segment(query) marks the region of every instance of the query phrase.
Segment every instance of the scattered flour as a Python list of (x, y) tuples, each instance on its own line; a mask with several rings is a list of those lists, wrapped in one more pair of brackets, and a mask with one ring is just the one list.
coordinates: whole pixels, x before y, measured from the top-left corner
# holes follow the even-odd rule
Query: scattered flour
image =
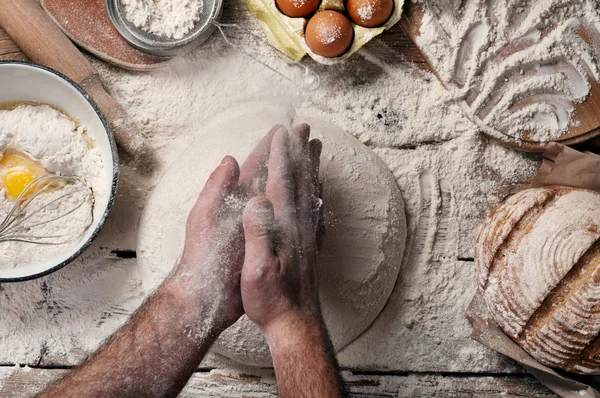
[(5, 380), (9, 378), (15, 371), (18, 366), (18, 365), (15, 367), (10, 368), (8, 367), (1, 367), (0, 370), (0, 391), (2, 390)]
[(171, 39), (180, 39), (193, 29), (195, 24), (199, 19), (203, 9), (203, 4), (202, 0), (120, 0), (125, 12), (125, 18), (137, 27), (147, 32), (163, 37)]
[(338, 40), (342, 37), (343, 32), (341, 27), (337, 25), (331, 24), (326, 24), (324, 23), (319, 26), (318, 35), (318, 39), (321, 43), (325, 45), (330, 44)]
[(293, 0), (293, 4), (295, 8), (301, 8), (306, 4), (308, 0)]
[(561, 1), (557, 0), (527, 1), (519, 0), (480, 2), (475, 0), (464, 1), (445, 0), (420, 0), (425, 11), (417, 44), (427, 56), (445, 85), (461, 103), (471, 118), (490, 134), (500, 139), (526, 140), (543, 143), (560, 138), (571, 128), (581, 125), (573, 117), (575, 104), (583, 102), (590, 95), (591, 87), (588, 76), (600, 82), (598, 61), (600, 47), (597, 43), (600, 36), (600, 5), (594, 0)]
[[(360, 51), (367, 58), (355, 57), (333, 68), (309, 64), (322, 79), (319, 90), (294, 95), (294, 88), (267, 69), (241, 56), (216, 36), (206, 44), (164, 69), (144, 74), (122, 71), (94, 60), (108, 90), (122, 103), (150, 140), (151, 150), (156, 154), (157, 166), (153, 176), (145, 177), (124, 166), (121, 187), (114, 211), (101, 236), (84, 259), (43, 279), (1, 287), (0, 316), (1, 363), (31, 363), (43, 358), (42, 363), (76, 363), (126, 320), (145, 297), (140, 274), (133, 260), (116, 260), (105, 248), (134, 249), (138, 219), (147, 195), (163, 173), (193, 141), (207, 132), (204, 127), (216, 118), (234, 117), (237, 112), (265, 106), (288, 106), (291, 122), (296, 112), (333, 123), (370, 147), (392, 169), (406, 205), (409, 239), (398, 282), (384, 310), (367, 331), (340, 353), (341, 366), (364, 369), (393, 369), (399, 371), (514, 371), (514, 365), (470, 339), (470, 327), (463, 314), (476, 289), (474, 267), (470, 260), (477, 230), (488, 209), (522, 186), (534, 175), (540, 158), (506, 149), (482, 136), (477, 126), (464, 117), (459, 107), (431, 74), (422, 71), (387, 49), (383, 60), (369, 51), (376, 49), (377, 41)], [(257, 57), (285, 74), (291, 70), (265, 45), (255, 43)], [(231, 11), (234, 22), (251, 26), (260, 33), (243, 12)], [(203, 366), (227, 364), (222, 357), (210, 355)]]
[[(38, 263), (60, 254), (71, 248), (90, 226), (94, 218), (100, 216), (94, 209), (94, 200), (102, 201), (108, 193), (102, 182), (103, 166), (99, 151), (93, 148), (85, 135), (85, 127), (76, 125), (74, 121), (59, 111), (47, 105), (21, 105), (11, 110), (0, 110), (0, 160), (7, 150), (19, 150), (36, 160), (49, 172), (58, 175), (79, 177), (84, 180), (60, 189), (42, 194), (30, 202), (24, 216), (32, 216), (24, 225), (40, 225), (24, 233), (26, 236), (61, 236), (48, 241), (65, 243), (60, 245), (50, 246), (16, 242), (8, 242), (0, 243), (0, 267), (15, 267), (21, 265)], [(0, 187), (0, 222), (8, 214), (14, 205), (4, 188)], [(49, 222), (70, 211), (72, 208), (77, 210), (65, 217)], [(66, 193), (72, 193), (67, 197), (61, 199)], [(77, 208), (80, 203), (84, 204)]]
[(374, 8), (372, 4), (366, 4), (358, 9), (358, 14), (363, 21), (370, 20), (373, 16), (374, 12)]

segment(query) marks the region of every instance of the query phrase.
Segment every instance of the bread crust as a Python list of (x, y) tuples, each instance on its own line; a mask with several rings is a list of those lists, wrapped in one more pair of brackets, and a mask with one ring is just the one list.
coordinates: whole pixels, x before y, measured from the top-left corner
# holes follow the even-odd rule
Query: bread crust
[(480, 233), (475, 252), (479, 287), (492, 317), (503, 331), (540, 362), (549, 366), (579, 373), (600, 374), (600, 244), (600, 194), (593, 191), (556, 186), (524, 190), (510, 197), (489, 215)]

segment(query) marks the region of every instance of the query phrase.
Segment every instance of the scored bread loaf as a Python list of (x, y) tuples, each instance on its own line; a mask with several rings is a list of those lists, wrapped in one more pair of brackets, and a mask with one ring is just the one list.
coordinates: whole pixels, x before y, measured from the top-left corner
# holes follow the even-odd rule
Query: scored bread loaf
[(600, 374), (600, 194), (593, 191), (553, 186), (525, 190), (510, 197), (489, 215), (480, 233), (475, 252), (479, 287), (492, 317), (502, 330), (538, 361), (548, 366), (578, 373)]

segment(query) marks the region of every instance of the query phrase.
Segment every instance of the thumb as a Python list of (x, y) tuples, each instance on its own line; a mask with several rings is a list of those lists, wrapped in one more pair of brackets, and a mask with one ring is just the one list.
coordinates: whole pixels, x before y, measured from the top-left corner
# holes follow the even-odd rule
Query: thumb
[(255, 197), (249, 201), (245, 208), (243, 216), (243, 224), (245, 236), (245, 260), (244, 265), (254, 267), (268, 264), (272, 264), (276, 257), (274, 251), (273, 233), (275, 222), (274, 209), (272, 203), (265, 197)]

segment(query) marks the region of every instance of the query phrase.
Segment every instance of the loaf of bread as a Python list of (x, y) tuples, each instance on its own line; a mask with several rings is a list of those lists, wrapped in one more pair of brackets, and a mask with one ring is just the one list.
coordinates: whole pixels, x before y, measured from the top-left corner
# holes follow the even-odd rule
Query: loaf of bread
[(502, 330), (538, 361), (548, 366), (578, 373), (600, 374), (600, 194), (593, 191), (554, 186), (526, 190), (510, 197), (490, 214), (479, 236), (475, 253), (479, 287), (492, 317)]

